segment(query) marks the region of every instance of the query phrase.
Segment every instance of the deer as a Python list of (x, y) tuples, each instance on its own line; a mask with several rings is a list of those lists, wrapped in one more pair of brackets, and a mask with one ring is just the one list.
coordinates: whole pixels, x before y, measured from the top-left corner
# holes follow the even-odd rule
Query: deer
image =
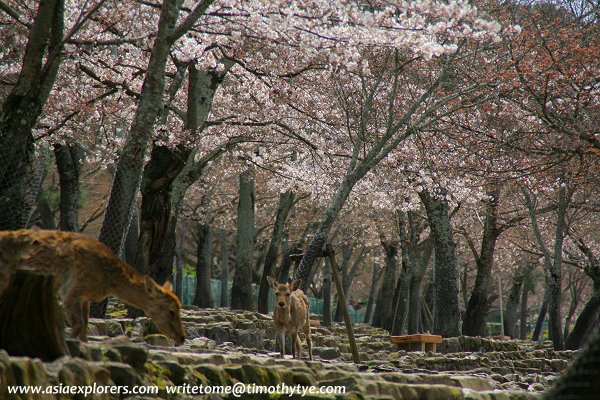
[(99, 302), (112, 295), (129, 305), (141, 309), (152, 320), (159, 330), (179, 345), (185, 341), (185, 334), (180, 315), (182, 304), (174, 293), (170, 282), (160, 285), (147, 275), (143, 276), (123, 261), (109, 248), (99, 241), (80, 233), (62, 231), (35, 229), (24, 229), (15, 231), (0, 231), (0, 297), (10, 282), (10, 276), (17, 270), (31, 270), (54, 276), (58, 296), (62, 302), (71, 328), (71, 336), (86, 343), (90, 302)]
[(312, 342), (310, 334), (309, 307), (308, 297), (299, 288), (302, 282), (301, 280), (296, 280), (289, 284), (282, 284), (272, 277), (267, 277), (270, 287), (274, 290), (275, 298), (275, 305), (273, 315), (276, 330), (280, 349), (280, 357), (284, 359), (285, 353), (285, 334), (290, 334), (292, 357), (296, 359), (301, 359), (302, 344), (300, 339), (299, 330), (303, 332), (308, 347), (309, 359), (313, 360), (312, 351)]

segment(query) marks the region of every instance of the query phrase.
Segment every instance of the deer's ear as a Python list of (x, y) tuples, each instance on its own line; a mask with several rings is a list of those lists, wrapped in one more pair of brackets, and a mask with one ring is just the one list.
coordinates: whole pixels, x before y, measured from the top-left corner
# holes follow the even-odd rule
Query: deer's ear
[(268, 276), (267, 279), (271, 288), (276, 289), (277, 285), (277, 281), (272, 277)]
[(302, 283), (302, 281), (301, 279), (297, 279), (291, 283), (291, 291), (294, 291), (298, 289)]
[(171, 281), (167, 281), (161, 286), (165, 289), (171, 291), (173, 290), (173, 286)]
[(157, 286), (158, 286), (152, 278), (147, 275), (144, 276), (144, 277), (146, 289), (148, 293), (152, 295), (156, 293), (158, 290), (157, 291)]

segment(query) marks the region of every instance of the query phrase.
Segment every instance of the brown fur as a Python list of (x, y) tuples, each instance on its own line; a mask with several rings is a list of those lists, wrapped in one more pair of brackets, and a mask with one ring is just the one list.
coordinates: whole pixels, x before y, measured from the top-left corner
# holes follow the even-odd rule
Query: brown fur
[(23, 230), (14, 231), (0, 231), (0, 294), (3, 292), (10, 276), (16, 270), (34, 270), (56, 276), (58, 293), (65, 306), (73, 337), (86, 341), (90, 302), (102, 300), (109, 296), (115, 296), (130, 305), (141, 309), (151, 318), (160, 330), (179, 344), (183, 343), (185, 336), (180, 317), (181, 302), (172, 291), (170, 281), (161, 287), (148, 276), (142, 276), (131, 267), (119, 259), (107, 246), (96, 240), (79, 233), (47, 230)]
[(275, 292), (275, 305), (273, 314), (275, 326), (279, 342), (281, 359), (285, 354), (285, 333), (289, 334), (291, 339), (292, 356), (300, 360), (302, 345), (300, 338), (299, 331), (302, 330), (306, 339), (309, 355), (309, 359), (312, 360), (312, 342), (310, 334), (309, 309), (309, 304), (308, 299), (302, 290), (298, 289), (302, 280), (297, 280), (290, 284), (280, 284), (273, 277), (268, 277), (269, 284)]

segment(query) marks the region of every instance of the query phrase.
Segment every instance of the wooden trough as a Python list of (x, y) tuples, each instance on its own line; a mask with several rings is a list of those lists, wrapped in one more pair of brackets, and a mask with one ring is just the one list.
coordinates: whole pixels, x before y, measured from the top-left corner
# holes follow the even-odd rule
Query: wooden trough
[(391, 336), (389, 341), (393, 344), (397, 344), (399, 350), (416, 351), (429, 351), (436, 352), (436, 345), (442, 342), (442, 336), (437, 335), (425, 334), (413, 334), (415, 335), (395, 336)]

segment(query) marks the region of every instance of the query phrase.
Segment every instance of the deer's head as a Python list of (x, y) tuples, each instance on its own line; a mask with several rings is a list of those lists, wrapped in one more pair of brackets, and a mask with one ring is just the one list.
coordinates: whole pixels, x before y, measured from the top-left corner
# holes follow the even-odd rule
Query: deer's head
[(271, 277), (267, 277), (268, 281), (271, 287), (274, 291), (275, 297), (275, 307), (284, 310), (289, 308), (291, 300), (290, 300), (292, 292), (293, 292), (299, 288), (302, 282), (303, 281), (299, 279), (294, 281), (290, 284), (282, 284), (277, 282), (277, 280)]
[(177, 345), (183, 344), (185, 337), (185, 333), (182, 324), (180, 315), (181, 303), (177, 297), (172, 291), (172, 286), (171, 282), (167, 282), (162, 286), (158, 285), (151, 277), (145, 275), (145, 281), (146, 289), (151, 299), (150, 304), (144, 311), (147, 315), (154, 322), (158, 329), (166, 335), (174, 340)]

